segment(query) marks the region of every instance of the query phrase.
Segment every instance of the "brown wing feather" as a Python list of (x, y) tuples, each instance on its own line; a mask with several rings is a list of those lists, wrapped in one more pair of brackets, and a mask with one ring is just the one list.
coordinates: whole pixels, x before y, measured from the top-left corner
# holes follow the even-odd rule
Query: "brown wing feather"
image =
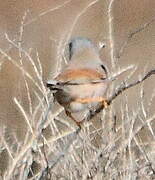
[(64, 82), (73, 81), (71, 80), (81, 79), (83, 78), (89, 80), (93, 80), (105, 78), (106, 75), (104, 74), (102, 74), (96, 71), (97, 70), (89, 69), (74, 69), (72, 70), (67, 70), (63, 72), (56, 77), (56, 80)]

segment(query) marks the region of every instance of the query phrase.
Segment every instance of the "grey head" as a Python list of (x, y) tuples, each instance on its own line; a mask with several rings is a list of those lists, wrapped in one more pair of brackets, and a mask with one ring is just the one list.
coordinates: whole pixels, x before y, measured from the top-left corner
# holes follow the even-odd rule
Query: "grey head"
[(82, 37), (77, 37), (73, 39), (72, 39), (69, 44), (69, 59), (71, 59), (72, 55), (76, 53), (85, 48), (91, 48), (93, 49), (98, 53), (97, 47), (94, 45), (90, 39)]

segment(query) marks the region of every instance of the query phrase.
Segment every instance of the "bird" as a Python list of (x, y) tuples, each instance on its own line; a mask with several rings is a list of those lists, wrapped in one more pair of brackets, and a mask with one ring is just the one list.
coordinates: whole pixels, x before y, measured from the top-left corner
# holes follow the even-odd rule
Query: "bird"
[(105, 94), (107, 90), (108, 84), (108, 72), (107, 68), (101, 59), (99, 54), (99, 50), (95, 44), (89, 39), (85, 37), (75, 37), (68, 43), (69, 55), (69, 61), (67, 65), (53, 80), (47, 80), (46, 85), (53, 93), (54, 97), (60, 105), (64, 107), (67, 116), (74, 120), (77, 126), (81, 128), (81, 124), (84, 120), (78, 121), (74, 118), (72, 114), (82, 112), (86, 110), (90, 111), (93, 109), (97, 108), (98, 105), (102, 105), (106, 108), (108, 105), (106, 97), (105, 99)]

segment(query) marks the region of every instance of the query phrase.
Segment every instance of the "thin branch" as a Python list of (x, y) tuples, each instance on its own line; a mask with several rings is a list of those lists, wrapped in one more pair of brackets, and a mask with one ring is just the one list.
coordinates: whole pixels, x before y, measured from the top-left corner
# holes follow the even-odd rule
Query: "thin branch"
[(23, 24), (25, 26), (29, 25), (36, 21), (41, 17), (47, 15), (47, 14), (55, 11), (56, 10), (58, 10), (65, 6), (67, 4), (71, 2), (71, 0), (67, 0), (69, 1), (65, 1), (64, 3), (57, 6), (53, 8), (51, 8), (39, 14), (34, 18), (33, 18), (29, 21), (28, 22)]
[(123, 85), (123, 86), (118, 88), (109, 100), (108, 102), (109, 104), (119, 95), (124, 91), (141, 83), (148, 78), (154, 74), (155, 74), (155, 69), (154, 69), (152, 70), (151, 70), (144, 75), (143, 78), (140, 79), (135, 81), (134, 82), (127, 85)]
[(52, 159), (53, 160), (48, 160), (48, 166), (44, 168), (43, 168), (41, 172), (39, 172), (38, 176), (38, 180), (40, 180), (44, 177), (47, 176), (47, 172), (51, 172), (49, 171), (51, 170), (65, 157), (69, 152), (69, 150), (70, 148), (77, 139), (79, 133), (81, 129), (79, 127), (74, 133), (73, 131), (70, 135), (69, 133), (70, 138), (69, 142), (66, 144), (62, 151), (57, 153)]
[(117, 58), (120, 58), (124, 51), (124, 50), (127, 46), (130, 40), (138, 33), (142, 31), (150, 25), (155, 21), (155, 17), (148, 22), (144, 24), (138, 28), (137, 28), (128, 34), (126, 41), (124, 42), (120, 49), (118, 53)]
[(109, 30), (109, 34), (110, 48), (110, 54), (112, 66), (114, 69), (115, 65), (114, 50), (114, 44), (113, 29), (113, 17), (114, 19), (112, 9), (114, 1), (115, 0), (111, 0), (108, 7), (108, 20)]
[(31, 133), (34, 135), (33, 127), (32, 126), (28, 116), (27, 116), (26, 112), (22, 106), (17, 99), (18, 98), (14, 98), (14, 101), (17, 106), (22, 114), (29, 128)]
[(46, 164), (46, 167), (43, 172), (40, 178), (46, 177), (47, 179), (51, 179), (51, 172), (49, 170), (49, 164), (47, 156), (45, 151), (45, 147), (44, 138), (43, 140), (43, 153)]
[[(145, 74), (142, 78), (135, 81), (131, 83), (127, 84), (123, 83), (123, 85), (119, 85), (121, 86), (117, 88), (112, 95), (108, 100), (108, 105), (109, 105), (121, 94), (128, 89), (133, 87), (141, 83), (151, 76), (155, 74), (155, 69), (154, 69), (152, 70), (151, 70)], [(90, 113), (89, 118), (90, 119), (91, 119), (100, 112), (102, 112), (100, 111), (104, 108), (102, 106), (100, 107), (96, 110), (95, 111)]]

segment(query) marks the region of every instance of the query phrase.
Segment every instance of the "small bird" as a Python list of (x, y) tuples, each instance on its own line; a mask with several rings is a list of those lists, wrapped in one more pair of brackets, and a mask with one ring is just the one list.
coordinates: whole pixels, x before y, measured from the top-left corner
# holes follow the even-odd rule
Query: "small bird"
[(53, 80), (47, 81), (47, 86), (53, 93), (54, 97), (58, 102), (58, 103), (64, 107), (67, 116), (74, 120), (79, 127), (81, 127), (82, 119), (79, 123), (72, 115), (72, 113), (77, 113), (82, 111), (96, 109), (98, 105), (103, 105), (105, 108), (107, 105), (107, 101), (105, 97), (104, 97), (106, 90), (108, 86), (108, 80), (107, 75), (108, 77), (107, 69), (100, 58), (99, 51), (96, 46), (92, 42), (92, 41), (86, 38), (82, 37), (78, 37), (71, 40), (69, 44), (69, 61), (66, 68)]

